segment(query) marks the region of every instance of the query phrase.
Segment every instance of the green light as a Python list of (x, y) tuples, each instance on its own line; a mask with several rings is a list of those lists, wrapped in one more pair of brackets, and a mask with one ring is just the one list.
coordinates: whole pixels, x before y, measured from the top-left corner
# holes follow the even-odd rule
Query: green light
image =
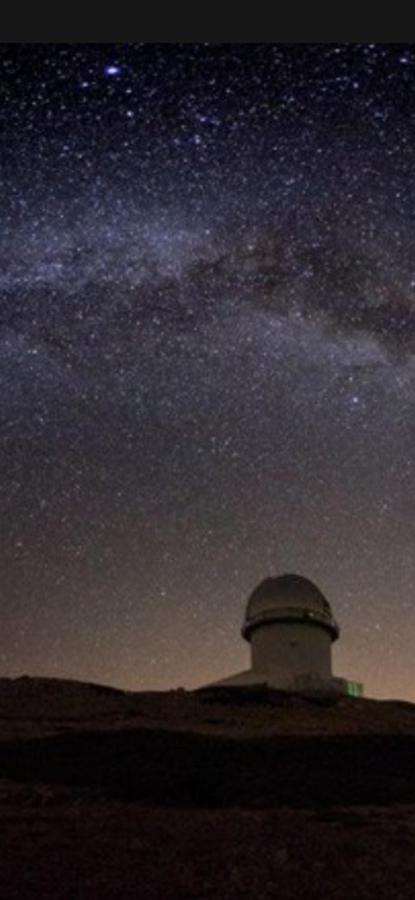
[(362, 686), (359, 682), (351, 681), (347, 681), (347, 693), (349, 696), (358, 697), (362, 695)]

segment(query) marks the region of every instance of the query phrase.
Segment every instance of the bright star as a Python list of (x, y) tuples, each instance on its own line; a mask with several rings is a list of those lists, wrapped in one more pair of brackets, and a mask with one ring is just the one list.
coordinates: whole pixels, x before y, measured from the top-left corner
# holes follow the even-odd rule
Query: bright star
[(115, 76), (120, 74), (121, 72), (121, 67), (116, 64), (113, 64), (105, 66), (104, 71), (106, 75), (111, 76)]

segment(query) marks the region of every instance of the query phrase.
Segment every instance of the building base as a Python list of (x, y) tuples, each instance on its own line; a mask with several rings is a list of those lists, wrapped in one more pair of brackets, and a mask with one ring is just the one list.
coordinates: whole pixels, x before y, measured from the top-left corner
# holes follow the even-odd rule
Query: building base
[(278, 675), (251, 670), (247, 670), (204, 686), (202, 688), (265, 687), (291, 693), (296, 693), (304, 695), (342, 695), (358, 697), (363, 695), (363, 684), (338, 677), (325, 678), (313, 675), (298, 675), (293, 678), (282, 678)]

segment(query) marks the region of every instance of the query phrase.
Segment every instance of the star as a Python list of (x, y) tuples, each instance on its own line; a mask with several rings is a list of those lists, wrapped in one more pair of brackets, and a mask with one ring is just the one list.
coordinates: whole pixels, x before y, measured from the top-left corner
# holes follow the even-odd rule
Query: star
[(109, 64), (104, 67), (104, 71), (105, 75), (110, 76), (117, 76), (121, 74), (121, 67), (117, 64)]

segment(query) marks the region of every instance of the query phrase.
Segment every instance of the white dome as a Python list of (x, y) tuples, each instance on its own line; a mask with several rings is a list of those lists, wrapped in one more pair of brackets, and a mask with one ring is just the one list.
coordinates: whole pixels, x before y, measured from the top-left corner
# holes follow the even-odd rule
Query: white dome
[(269, 577), (263, 580), (251, 595), (248, 601), (242, 634), (246, 639), (250, 640), (250, 635), (255, 628), (279, 621), (302, 621), (308, 624), (322, 626), (329, 630), (334, 641), (338, 636), (339, 630), (331, 611), (330, 605), (321, 592), (310, 580), (295, 574), (286, 574), (278, 577)]

